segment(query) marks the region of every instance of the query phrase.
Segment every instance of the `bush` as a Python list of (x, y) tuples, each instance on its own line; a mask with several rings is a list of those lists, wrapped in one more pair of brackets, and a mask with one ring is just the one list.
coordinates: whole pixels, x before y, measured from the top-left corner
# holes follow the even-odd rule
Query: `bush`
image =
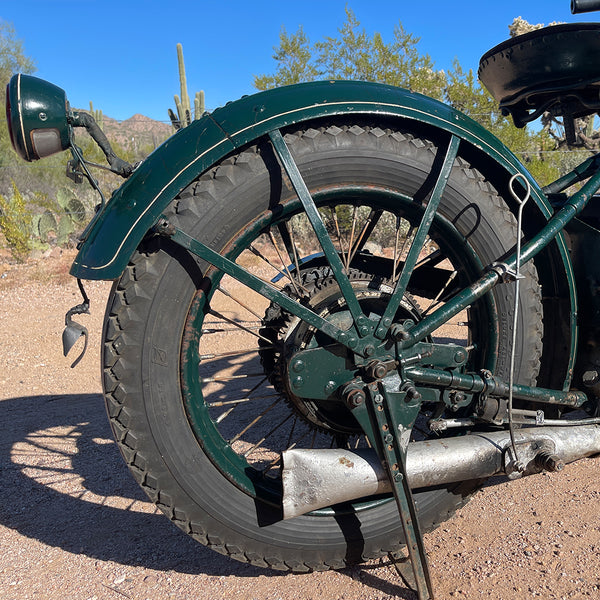
[(31, 212), (27, 208), (25, 200), (19, 191), (14, 181), (12, 184), (12, 197), (10, 198), (0, 195), (0, 228), (5, 238), (12, 255), (15, 260), (22, 262), (27, 256), (32, 248), (32, 238), (31, 234), (32, 216)]

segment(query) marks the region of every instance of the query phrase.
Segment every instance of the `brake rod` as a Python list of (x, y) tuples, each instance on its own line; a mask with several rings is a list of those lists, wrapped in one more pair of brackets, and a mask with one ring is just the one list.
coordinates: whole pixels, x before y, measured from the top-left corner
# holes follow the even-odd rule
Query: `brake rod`
[[(449, 389), (471, 393), (484, 393), (489, 396), (502, 397), (508, 396), (509, 387), (507, 383), (487, 372), (483, 374), (471, 373), (462, 373), (415, 366), (406, 368), (403, 375), (416, 384)], [(582, 406), (587, 400), (585, 393), (577, 391), (561, 391), (516, 384), (513, 387), (513, 397), (517, 399), (548, 404), (555, 404), (576, 407)]]

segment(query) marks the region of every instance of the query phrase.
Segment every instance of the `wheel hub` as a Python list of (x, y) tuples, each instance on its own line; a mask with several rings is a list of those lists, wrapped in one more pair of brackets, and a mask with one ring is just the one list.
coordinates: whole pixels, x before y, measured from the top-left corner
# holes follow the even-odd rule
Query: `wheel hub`
[[(360, 340), (371, 348), (368, 364), (360, 357), (322, 333), (316, 332), (281, 309), (278, 305), (273, 304), (267, 309), (261, 336), (273, 342), (273, 348), (267, 348), (265, 342), (260, 353), (263, 367), (273, 386), (284, 395), (289, 405), (310, 425), (335, 435), (350, 435), (362, 432), (361, 428), (345, 405), (340, 402), (340, 390), (352, 380), (368, 381), (382, 378), (395, 368), (395, 344), (377, 339), (369, 334)], [(307, 295), (299, 300), (344, 331), (350, 330), (353, 326), (352, 316), (346, 307), (338, 286), (328, 266), (301, 271), (302, 287), (308, 291)], [(369, 315), (362, 320), (360, 327), (373, 331), (388, 302), (391, 285), (382, 278), (351, 268), (349, 277), (364, 314)], [(403, 301), (397, 315), (400, 322), (419, 319), (418, 304), (408, 295)], [(294, 290), (289, 285), (284, 290), (289, 296), (294, 296)]]

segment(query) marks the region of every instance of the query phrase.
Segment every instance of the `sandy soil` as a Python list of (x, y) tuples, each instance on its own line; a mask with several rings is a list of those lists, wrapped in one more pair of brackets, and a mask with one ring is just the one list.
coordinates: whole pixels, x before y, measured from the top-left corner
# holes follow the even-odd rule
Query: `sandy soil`
[[(111, 284), (91, 283), (87, 288), (92, 301), (92, 316), (82, 318), (91, 332), (90, 349), (80, 365), (72, 371), (61, 351), (61, 335), (65, 310), (80, 301), (75, 281), (67, 277), (68, 259), (57, 255), (20, 268), (0, 261), (0, 477), (0, 597), (6, 600), (43, 599), (48, 600), (157, 599), (327, 599), (362, 600), (413, 597), (389, 567), (378, 563), (336, 572), (288, 576), (237, 563), (196, 544), (155, 511), (130, 476), (111, 438), (100, 393), (99, 346), (103, 308)], [(493, 481), (451, 520), (425, 538), (437, 598), (600, 598), (600, 457), (568, 465), (561, 473), (543, 474), (511, 483)]]

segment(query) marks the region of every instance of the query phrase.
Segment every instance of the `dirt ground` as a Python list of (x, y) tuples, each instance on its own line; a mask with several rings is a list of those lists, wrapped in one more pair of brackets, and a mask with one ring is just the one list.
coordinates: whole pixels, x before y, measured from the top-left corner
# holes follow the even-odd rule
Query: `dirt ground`
[[(102, 314), (110, 283), (89, 283), (92, 315), (81, 319), (90, 330), (90, 349), (80, 365), (72, 371), (60, 348), (65, 311), (80, 301), (76, 283), (67, 276), (68, 256), (54, 255), (20, 267), (0, 261), (0, 479), (0, 599), (97, 600), (127, 598), (139, 600), (234, 598), (238, 600), (335, 599), (360, 600), (414, 597), (389, 567), (376, 563), (335, 572), (288, 576), (240, 564), (204, 548), (185, 536), (148, 502), (129, 474), (111, 438), (101, 395), (99, 357)], [(600, 598), (600, 457), (568, 465), (561, 473), (539, 475), (511, 483), (493, 481), (453, 518), (425, 538), (437, 598), (491, 598), (504, 600), (530, 598)]]

